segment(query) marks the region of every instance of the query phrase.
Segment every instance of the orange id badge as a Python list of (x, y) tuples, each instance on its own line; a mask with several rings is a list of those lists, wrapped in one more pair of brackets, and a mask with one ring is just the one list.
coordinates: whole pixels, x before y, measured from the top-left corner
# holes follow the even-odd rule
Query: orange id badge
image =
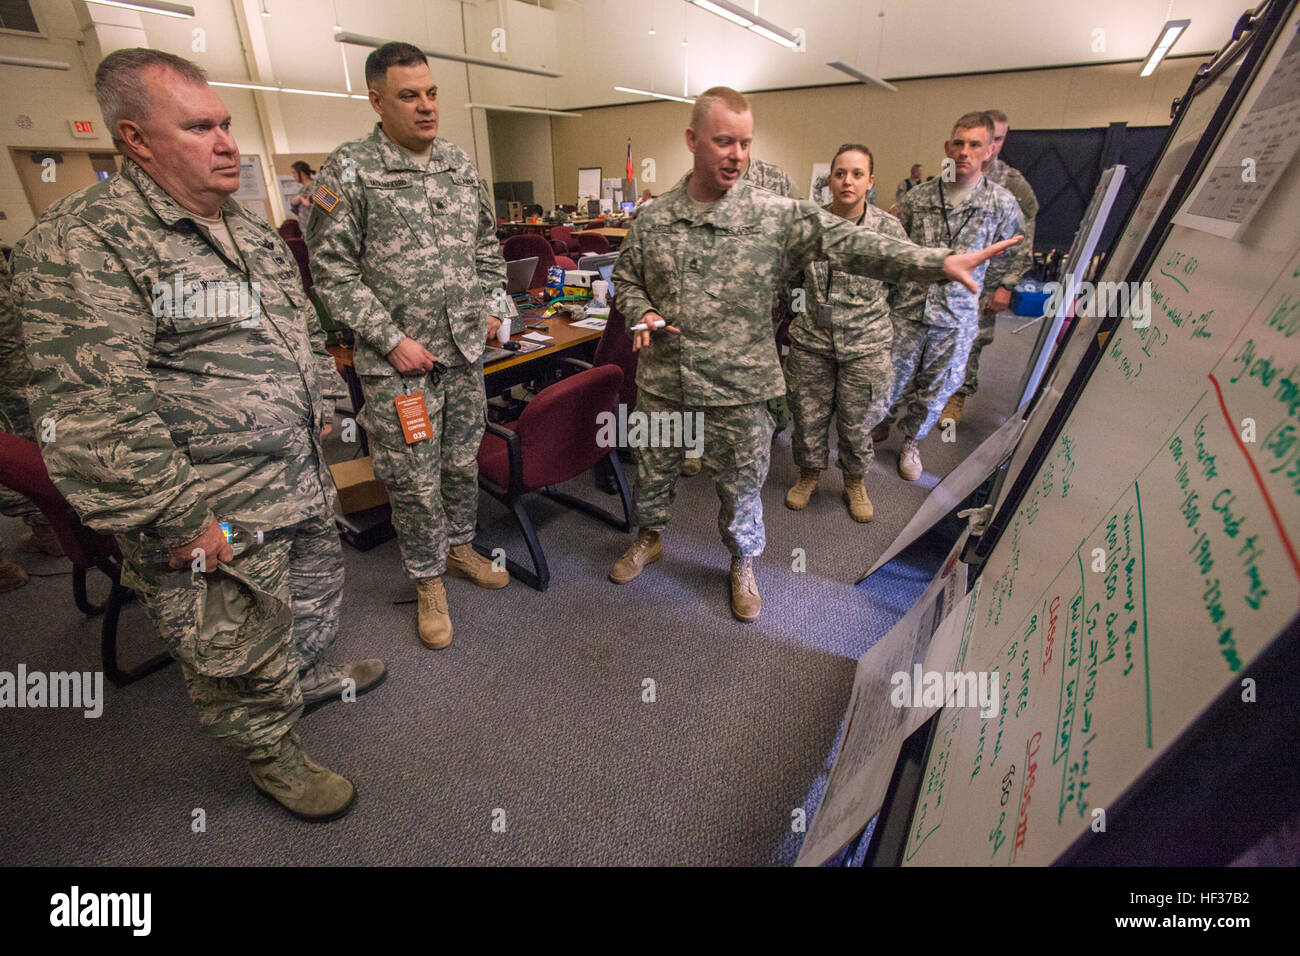
[(399, 419), (407, 445), (428, 439), (431, 435), (432, 428), (422, 392), (417, 391), (409, 394), (396, 396), (395, 401)]

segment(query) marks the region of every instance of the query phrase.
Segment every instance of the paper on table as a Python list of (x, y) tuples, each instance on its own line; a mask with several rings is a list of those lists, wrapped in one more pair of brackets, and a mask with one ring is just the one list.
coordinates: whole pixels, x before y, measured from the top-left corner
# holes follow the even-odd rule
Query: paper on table
[(589, 317), (582, 320), (569, 323), (571, 328), (579, 328), (593, 330), (602, 330), (606, 327), (607, 319), (594, 317)]
[(545, 343), (553, 341), (553, 337), (537, 332), (528, 332), (521, 337), (524, 339), (530, 341), (541, 343)]

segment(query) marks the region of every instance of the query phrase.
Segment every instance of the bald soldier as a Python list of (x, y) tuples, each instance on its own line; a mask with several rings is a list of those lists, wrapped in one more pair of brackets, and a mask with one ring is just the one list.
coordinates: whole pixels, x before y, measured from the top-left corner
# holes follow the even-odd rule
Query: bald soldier
[(320, 168), (307, 235), (315, 287), (335, 318), (356, 332), (355, 365), (366, 401), (358, 420), (368, 430), (375, 473), (386, 484), (404, 566), (417, 588), (417, 628), (420, 641), (432, 650), (449, 646), (453, 631), (442, 575), (467, 579), (483, 589), (505, 588), (509, 574), (476, 552), (472, 544), (477, 516), (477, 456), (487, 418), (482, 359), (486, 343), (501, 323), (496, 313), (507, 307), (504, 292), (505, 270), (488, 189), (468, 156), (453, 143), (439, 137), (438, 91), (424, 54), (412, 44), (393, 42), (374, 49), (365, 62), (370, 101), (380, 120), (368, 136), (337, 148)]
[[(694, 158), (692, 171), (635, 218), (613, 271), (619, 309), (626, 317), (638, 352), (638, 410), (667, 421), (689, 415), (703, 420), (703, 467), (712, 479), (720, 499), (718, 527), (731, 556), (731, 612), (742, 621), (756, 620), (762, 607), (752, 563), (766, 545), (760, 493), (768, 472), (772, 426), (765, 402), (786, 392), (771, 328), (770, 303), (778, 282), (824, 257), (834, 269), (893, 281), (954, 279), (975, 288), (970, 271), (1017, 241), (1013, 239), (981, 251), (958, 255), (877, 234), (804, 201), (787, 200), (742, 181), (753, 136), (753, 118), (747, 99), (733, 89), (715, 86), (698, 97), (684, 139)], [(609, 578), (622, 585), (664, 554), (659, 533), (666, 527), (682, 454), (680, 447), (641, 447), (635, 491), (636, 542), (614, 564)]]
[(308, 758), (294, 727), (304, 708), (375, 687), (386, 675), (381, 660), (330, 666), (324, 656), (337, 630), (343, 575), (332, 488), (319, 441), (339, 380), (291, 253), (274, 229), (245, 212), (230, 196), (239, 188), (240, 162), (228, 112), (198, 66), (169, 53), (139, 48), (114, 51), (98, 66), (94, 86), (106, 124), (124, 157), (122, 172), (54, 203), (16, 248), (13, 283), (33, 373), (28, 394), (50, 477), (89, 527), (116, 536), (123, 558), (122, 582), (135, 591), (180, 669), (204, 730), (246, 758), (255, 787), (299, 817), (319, 822), (345, 814), (356, 796), (352, 782)]

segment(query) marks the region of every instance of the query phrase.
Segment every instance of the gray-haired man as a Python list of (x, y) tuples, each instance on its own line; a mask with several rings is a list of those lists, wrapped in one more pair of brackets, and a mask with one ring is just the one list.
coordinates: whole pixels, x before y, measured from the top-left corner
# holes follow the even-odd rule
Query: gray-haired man
[(89, 527), (116, 535), (124, 560), (123, 582), (134, 589), (180, 668), (204, 730), (246, 757), (256, 788), (302, 819), (328, 820), (346, 813), (356, 796), (352, 783), (306, 756), (293, 727), (304, 706), (375, 687), (386, 673), (378, 659), (332, 667), (323, 657), (336, 632), (342, 585), (342, 557), (333, 522), (333, 491), (319, 441), (329, 411), (324, 393), (338, 382), (292, 256), (276, 232), (230, 199), (240, 183), (239, 151), (230, 131), (230, 115), (197, 66), (160, 50), (128, 49), (111, 53), (96, 70), (96, 91), (106, 123), (125, 158), (122, 172), (51, 205), (15, 251), (14, 287), (33, 373), (28, 393), (33, 418), (52, 423), (42, 451), (53, 480)]

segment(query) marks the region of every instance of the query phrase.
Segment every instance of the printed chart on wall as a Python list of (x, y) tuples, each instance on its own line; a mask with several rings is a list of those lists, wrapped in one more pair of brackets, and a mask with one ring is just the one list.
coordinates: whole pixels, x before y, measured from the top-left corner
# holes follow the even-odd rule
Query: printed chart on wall
[[(1151, 282), (1153, 313), (1145, 329), (1122, 322), (1107, 343), (1100, 362), (983, 571), (965, 668), (1000, 673), (1003, 704), (997, 717), (985, 720), (968, 708), (940, 713), (904, 856), (905, 864), (1043, 865), (1051, 862), (1110, 807), (1125, 790), (1292, 621), (1300, 604), (1300, 214), (1300, 171), (1293, 161), (1275, 176), (1269, 198), (1231, 239), (1182, 225), (1173, 226), (1143, 279)], [(1292, 16), (1236, 114), (1245, 118), (1290, 49), (1297, 23)]]

